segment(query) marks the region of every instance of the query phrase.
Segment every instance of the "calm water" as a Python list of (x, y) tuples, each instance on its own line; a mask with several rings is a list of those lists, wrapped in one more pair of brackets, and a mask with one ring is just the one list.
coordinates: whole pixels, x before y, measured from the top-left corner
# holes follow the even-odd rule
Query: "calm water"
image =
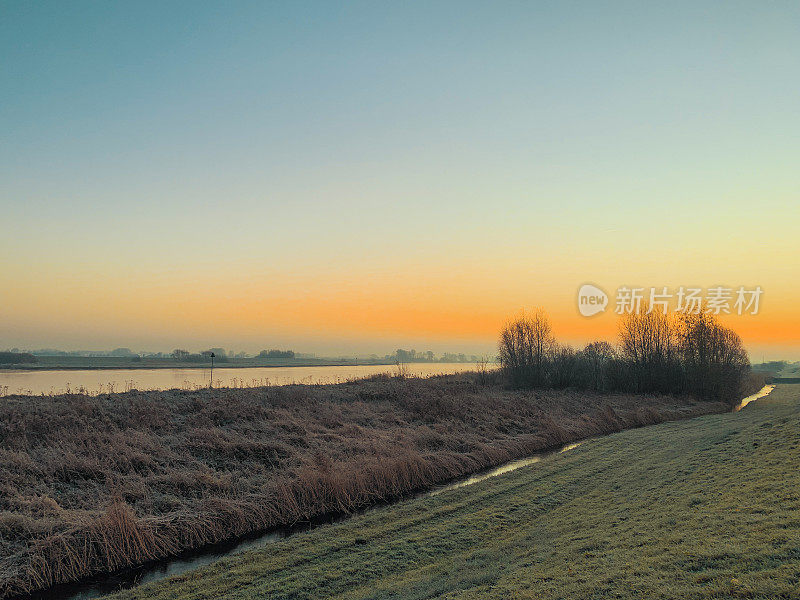
[(766, 396), (775, 388), (775, 385), (766, 385), (758, 392), (754, 394), (743, 399), (739, 405), (734, 408), (735, 412), (736, 411), (740, 410), (746, 406), (751, 402), (757, 400)]
[[(33, 395), (83, 391), (92, 394), (117, 392), (130, 390), (195, 389), (209, 386), (211, 373), (209, 369), (151, 369), (121, 370), (109, 369), (105, 370), (66, 370), (40, 371), (0, 370), (0, 395), (21, 394)], [(390, 365), (353, 365), (347, 366), (269, 367), (234, 368), (214, 368), (213, 379), (214, 387), (252, 387), (265, 385), (336, 383), (382, 373), (397, 373), (397, 367)], [(411, 363), (404, 366), (408, 374), (423, 377), (475, 370), (475, 363)]]

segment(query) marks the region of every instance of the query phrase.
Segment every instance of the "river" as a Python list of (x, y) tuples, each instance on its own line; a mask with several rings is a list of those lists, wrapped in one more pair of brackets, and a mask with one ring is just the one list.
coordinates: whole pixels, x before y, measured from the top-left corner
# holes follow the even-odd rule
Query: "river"
[[(207, 368), (189, 368), (171, 369), (159, 368), (153, 369), (36, 370), (0, 370), (0, 396), (16, 394), (33, 395), (83, 392), (93, 395), (133, 390), (196, 389), (210, 386), (212, 372)], [(338, 383), (382, 373), (398, 374), (398, 367), (391, 365), (342, 365), (334, 366), (263, 367), (234, 367), (213, 369), (213, 387), (251, 387), (297, 383), (308, 384)], [(402, 366), (408, 375), (421, 377), (462, 372), (476, 369), (476, 363), (409, 363)]]

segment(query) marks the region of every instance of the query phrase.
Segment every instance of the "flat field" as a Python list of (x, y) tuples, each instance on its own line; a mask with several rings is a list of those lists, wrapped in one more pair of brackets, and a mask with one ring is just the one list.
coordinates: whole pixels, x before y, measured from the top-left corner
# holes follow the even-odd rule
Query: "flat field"
[(343, 523), (325, 526), (176, 577), (113, 596), (113, 600), (290, 599), (467, 599), (682, 598), (797, 598), (800, 593), (800, 385), (786, 384), (737, 413), (717, 414), (626, 431), (592, 440), (553, 459), (470, 486), (369, 511)]

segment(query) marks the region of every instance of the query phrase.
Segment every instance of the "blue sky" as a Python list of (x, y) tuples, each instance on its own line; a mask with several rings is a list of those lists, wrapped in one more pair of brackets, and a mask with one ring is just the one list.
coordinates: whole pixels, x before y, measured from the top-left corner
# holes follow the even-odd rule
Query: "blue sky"
[[(712, 285), (718, 278), (764, 279), (785, 302), (798, 290), (791, 260), (774, 258), (796, 252), (799, 109), (798, 94), (800, 4), (792, 3), (327, 3), (201, 3), (3, 2), (0, 6), (0, 201), (8, 225), (0, 247), (7, 259), (5, 288), (14, 288), (1, 321), (16, 345), (44, 341), (90, 345), (111, 342), (119, 329), (143, 344), (167, 341), (139, 333), (149, 315), (130, 313), (129, 297), (168, 289), (174, 298), (197, 292), (191, 283), (208, 276), (222, 292), (208, 303), (240, 300), (249, 277), (262, 282), (266, 315), (272, 315), (270, 281), (280, 281), (288, 296), (360, 293), (397, 271), (409, 274), (411, 291), (446, 273), (476, 271), (454, 287), (501, 320), (510, 307), (540, 303), (558, 312), (564, 295), (588, 278), (614, 281), (691, 279)], [(378, 346), (385, 339), (404, 341), (403, 323), (369, 328), (346, 322), (358, 345)], [(43, 279), (77, 286), (56, 312), (43, 298)], [(313, 334), (311, 325), (295, 339), (318, 349), (335, 349), (345, 331)], [(258, 332), (294, 342), (290, 328), (265, 315)], [(95, 291), (113, 308), (99, 320), (81, 308)], [(481, 277), (499, 270), (504, 278), (496, 298), (485, 298)], [(248, 337), (221, 322), (213, 333), (247, 345)], [(422, 290), (407, 299), (448, 312)], [(493, 344), (489, 331), (475, 332), (466, 344)], [(451, 343), (446, 330), (426, 337), (431, 344)], [(189, 323), (168, 332), (171, 338), (189, 335)], [(408, 337), (423, 335), (425, 329), (408, 322)], [(698, 251), (708, 257), (704, 265), (691, 259)], [(536, 284), (518, 286), (520, 276)]]

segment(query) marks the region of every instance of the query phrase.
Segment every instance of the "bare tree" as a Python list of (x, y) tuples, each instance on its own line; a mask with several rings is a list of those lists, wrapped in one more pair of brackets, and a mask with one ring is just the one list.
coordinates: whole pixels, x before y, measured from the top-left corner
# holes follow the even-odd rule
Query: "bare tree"
[(680, 317), (677, 328), (680, 345), (681, 359), (689, 391), (698, 397), (724, 401), (732, 403), (738, 401), (744, 379), (749, 369), (749, 361), (740, 338), (736, 333), (720, 324), (714, 316), (706, 312), (698, 314), (685, 314)]
[(578, 379), (578, 361), (576, 353), (570, 346), (556, 343), (552, 347), (548, 363), (548, 380), (551, 386), (555, 388), (564, 388), (577, 385)]
[(581, 383), (583, 387), (598, 391), (607, 391), (610, 385), (609, 376), (609, 369), (611, 362), (616, 358), (616, 353), (612, 345), (605, 341), (596, 341), (588, 344), (578, 355), (578, 369), (582, 379)]
[(532, 315), (528, 316), (524, 314), (506, 325), (501, 332), (499, 343), (499, 352), (501, 367), (512, 385), (516, 387), (541, 387), (547, 384), (547, 373), (548, 361), (555, 344), (549, 319), (543, 309), (537, 309)]
[(651, 391), (680, 392), (680, 366), (677, 362), (677, 347), (675, 335), (674, 319), (658, 311), (630, 314), (622, 317), (619, 330), (620, 352), (623, 358), (629, 362), (633, 390), (638, 392)]

